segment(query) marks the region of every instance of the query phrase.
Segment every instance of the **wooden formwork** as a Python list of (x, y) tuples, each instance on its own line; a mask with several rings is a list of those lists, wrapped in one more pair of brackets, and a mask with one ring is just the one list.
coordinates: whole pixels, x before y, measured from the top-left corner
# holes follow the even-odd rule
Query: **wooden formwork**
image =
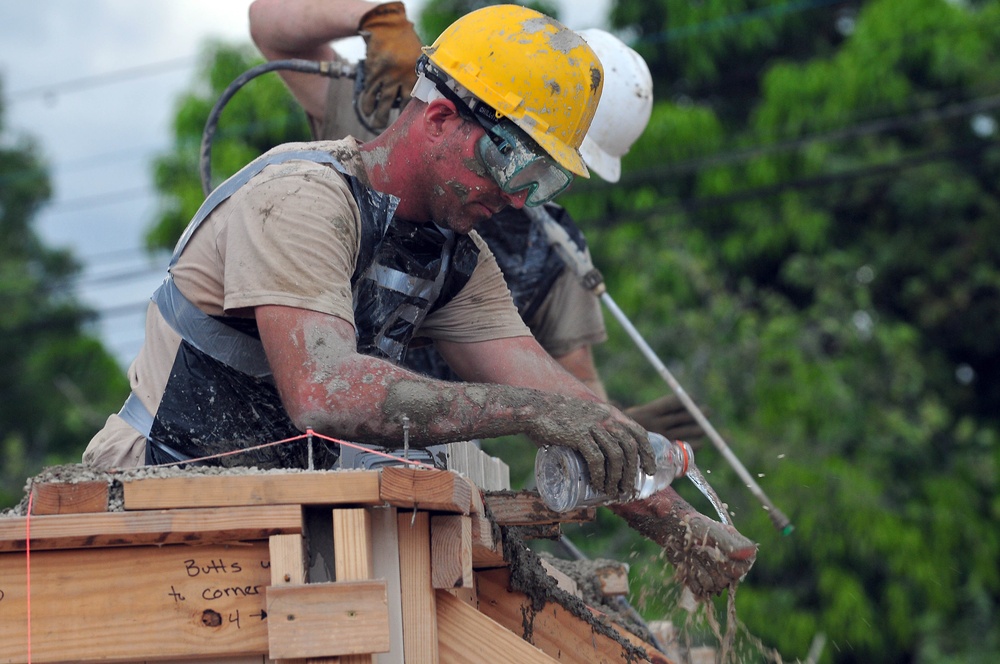
[(393, 467), (376, 470), (170, 476), (122, 479), (124, 510), (108, 511), (109, 481), (35, 483), (31, 489), (32, 509), (29, 515), (0, 518), (0, 663), (193, 661), (254, 662), (322, 662), (400, 664), (451, 662), (636, 662), (633, 644), (646, 648), (653, 662), (667, 659), (623, 629), (617, 639), (552, 600), (540, 610), (535, 599), (509, 588), (511, 571), (493, 522), (558, 528), (558, 521), (593, 518), (593, 510), (557, 516), (540, 509), (537, 500), (525, 511), (521, 494), (485, 494), (456, 472)]

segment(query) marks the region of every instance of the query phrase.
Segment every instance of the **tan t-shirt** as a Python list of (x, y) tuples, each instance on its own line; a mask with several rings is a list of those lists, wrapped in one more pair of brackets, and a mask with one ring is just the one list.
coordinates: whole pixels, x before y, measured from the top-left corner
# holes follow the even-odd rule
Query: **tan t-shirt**
[[(305, 161), (291, 161), (267, 167), (211, 212), (192, 237), (171, 272), (179, 290), (204, 313), (251, 316), (253, 307), (267, 304), (289, 306), (329, 314), (354, 324), (351, 283), (359, 248), (360, 214), (344, 177), (331, 166)], [(477, 234), (471, 235), (481, 250), (478, 263), (466, 286), (447, 304), (428, 315), (418, 329), (421, 337), (458, 342), (474, 342), (529, 335), (528, 327), (520, 320), (494, 258)], [(153, 302), (147, 311), (146, 340), (128, 372), (132, 390), (151, 413), (156, 413), (181, 339), (165, 322)], [(144, 463), (145, 439), (115, 414), (84, 452), (84, 462), (101, 467), (127, 467)], [(364, 179), (355, 139), (282, 145), (271, 152), (308, 148), (331, 152), (351, 174)]]

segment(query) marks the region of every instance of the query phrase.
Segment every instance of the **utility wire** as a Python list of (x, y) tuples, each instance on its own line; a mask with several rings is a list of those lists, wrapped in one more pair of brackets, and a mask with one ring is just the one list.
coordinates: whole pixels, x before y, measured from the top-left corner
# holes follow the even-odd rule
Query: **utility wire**
[(68, 92), (79, 91), (154, 76), (167, 72), (190, 67), (196, 63), (196, 58), (189, 56), (139, 66), (121, 69), (95, 75), (87, 76), (55, 83), (36, 86), (13, 91), (6, 95), (6, 104), (12, 104), (39, 97), (50, 97)]

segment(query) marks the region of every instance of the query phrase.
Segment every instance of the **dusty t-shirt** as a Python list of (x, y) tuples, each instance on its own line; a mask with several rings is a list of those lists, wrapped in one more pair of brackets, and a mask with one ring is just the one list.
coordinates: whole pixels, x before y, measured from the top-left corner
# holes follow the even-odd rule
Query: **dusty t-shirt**
[[(559, 358), (579, 348), (604, 342), (608, 338), (599, 300), (592, 292), (584, 288), (579, 279), (570, 269), (565, 269), (559, 276), (530, 320), (525, 321), (539, 344), (553, 357)], [(361, 124), (353, 107), (354, 81), (348, 78), (330, 79), (324, 117), (320, 119), (310, 117), (313, 133), (318, 139), (335, 140), (351, 135), (365, 142), (376, 136)], [(390, 121), (398, 117), (398, 110), (393, 110), (390, 115)], [(480, 224), (479, 229), (493, 222), (486, 221)]]
[[(303, 161), (291, 161), (267, 167), (216, 208), (197, 229), (171, 272), (178, 288), (191, 302), (208, 315), (251, 316), (254, 306), (281, 305), (329, 314), (354, 324), (351, 283), (359, 248), (360, 214), (345, 178), (331, 166)], [(476, 342), (531, 334), (517, 313), (496, 262), (480, 237), (471, 235), (481, 250), (477, 264), (466, 286), (449, 303), (429, 314), (418, 329), (419, 336), (456, 342)], [(154, 302), (147, 310), (146, 339), (128, 374), (133, 392), (151, 413), (156, 413), (181, 339), (161, 317)], [(84, 462), (101, 467), (125, 467), (143, 464), (145, 451), (144, 437), (114, 414), (84, 452)], [(351, 174), (365, 180), (354, 138), (341, 141), (283, 145), (273, 150), (318, 149), (332, 153)]]

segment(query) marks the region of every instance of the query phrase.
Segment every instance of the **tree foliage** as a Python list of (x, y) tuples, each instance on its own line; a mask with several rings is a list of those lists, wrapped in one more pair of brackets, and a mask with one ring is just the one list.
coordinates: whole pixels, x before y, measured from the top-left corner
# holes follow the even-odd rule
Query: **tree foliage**
[(107, 414), (118, 409), (129, 389), (119, 367), (88, 327), (93, 315), (75, 299), (72, 283), (80, 268), (70, 251), (47, 248), (32, 226), (35, 216), (51, 195), (51, 186), (46, 165), (38, 145), (29, 137), (11, 135), (3, 125), (0, 107), (0, 301), (4, 304), (0, 321), (0, 508), (13, 504), (22, 496), (25, 478), (37, 474), (43, 466), (77, 461), (94, 432), (102, 426)]

